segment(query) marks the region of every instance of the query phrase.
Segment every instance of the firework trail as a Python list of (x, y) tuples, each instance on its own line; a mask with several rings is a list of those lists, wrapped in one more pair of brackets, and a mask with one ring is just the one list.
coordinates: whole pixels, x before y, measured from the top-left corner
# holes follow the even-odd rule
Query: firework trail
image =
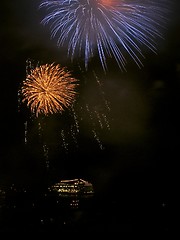
[(72, 105), (74, 101), (77, 94), (76, 89), (78, 83), (77, 79), (73, 78), (70, 72), (64, 67), (62, 67), (58, 64), (51, 63), (53, 64), (48, 64), (42, 65), (31, 70), (30, 74), (28, 74), (26, 78), (23, 82), (21, 90), (22, 96), (22, 102), (27, 102), (27, 106), (30, 107), (32, 113), (34, 113), (37, 118), (40, 113), (46, 115), (64, 111), (64, 109)]
[[(88, 92), (83, 94), (79, 97), (79, 101), (74, 104), (72, 109), (74, 120), (74, 129), (76, 129), (77, 136), (81, 134), (82, 130), (82, 127), (85, 123), (86, 127), (86, 131), (88, 132), (89, 136), (93, 138), (98, 145), (102, 151), (105, 147), (103, 141), (103, 134), (108, 132), (111, 128), (111, 120), (112, 120), (110, 116), (111, 112), (110, 104), (105, 93), (103, 83), (98, 76), (95, 71), (88, 74), (82, 71), (81, 69), (84, 82), (85, 86), (88, 90)], [(91, 82), (90, 86), (88, 84)]]
[[(40, 80), (40, 86), (41, 86), (42, 71), (39, 71), (40, 66), (45, 66), (47, 65), (33, 64), (31, 60), (28, 60), (26, 64), (26, 74), (28, 79), (28, 83), (26, 86), (26, 79), (23, 83), (18, 94), (22, 104), (26, 100), (31, 108), (31, 113), (30, 118), (25, 120), (24, 127), (24, 139), (25, 145), (31, 144), (32, 138), (32, 125), (34, 134), (36, 132), (38, 140), (41, 145), (47, 165), (49, 166), (48, 159), (51, 155), (51, 148), (57, 147), (66, 154), (70, 151), (76, 151), (81, 148), (84, 143), (82, 140), (85, 135), (93, 139), (94, 143), (102, 150), (104, 149), (103, 138), (103, 133), (111, 130), (110, 109), (110, 104), (107, 99), (104, 90), (104, 85), (95, 71), (88, 73), (82, 70), (80, 66), (78, 68), (81, 73), (81, 78), (83, 87), (81, 88), (82, 92), (77, 95), (73, 95), (73, 97), (77, 96), (76, 101), (74, 101), (62, 115), (62, 111), (56, 111), (57, 107), (52, 110), (48, 107), (41, 109), (34, 95), (41, 94), (42, 89), (40, 89), (38, 84)], [(48, 73), (50, 77), (55, 76), (50, 72), (52, 72), (50, 67)], [(34, 100), (34, 105), (30, 105), (32, 99)], [(55, 84), (54, 86), (59, 90), (59, 86)], [(34, 92), (32, 86), (37, 86)], [(29, 97), (22, 97), (22, 93)], [(40, 106), (44, 106), (46, 102), (40, 105)], [(29, 78), (34, 81), (29, 82)], [(35, 69), (37, 75), (34, 74)], [(30, 97), (32, 93), (33, 98)], [(45, 75), (47, 78), (47, 73)], [(48, 101), (49, 97), (47, 97)]]
[[(85, 73), (81, 72), (82, 81), (81, 86), (84, 84), (82, 88), (87, 89), (88, 93), (84, 92), (78, 96), (78, 100), (73, 104), (67, 113), (68, 114), (67, 119), (69, 119), (69, 123), (60, 131), (59, 138), (58, 142), (60, 143), (62, 148), (63, 148), (65, 153), (67, 153), (73, 149), (76, 151), (82, 149), (82, 144), (84, 144), (86, 140), (82, 141), (85, 135), (92, 140), (97, 147), (101, 150), (104, 150), (105, 148), (103, 141), (104, 133), (111, 131), (111, 119), (110, 115), (111, 111), (110, 104), (106, 99), (106, 95), (103, 89), (104, 86), (95, 72), (91, 72), (88, 76)], [(92, 87), (90, 91), (88, 88), (88, 84), (93, 85), (93, 89)]]
[(90, 60), (98, 53), (99, 58), (103, 68), (106, 72), (107, 66), (107, 58), (114, 58), (121, 70), (125, 70), (127, 62), (126, 61), (128, 54), (139, 67), (143, 66), (142, 60), (144, 56), (142, 49), (144, 48), (156, 53), (157, 51), (157, 40), (163, 38), (163, 30), (166, 26), (168, 9), (166, 0), (115, 0), (43, 0), (39, 7), (47, 9), (47, 15), (42, 19), (41, 23), (45, 25), (49, 23), (51, 31), (51, 37), (53, 38), (57, 37), (57, 43), (58, 47), (62, 46), (66, 46), (68, 50), (68, 55), (73, 60), (75, 56), (79, 56), (84, 59), (86, 69)]

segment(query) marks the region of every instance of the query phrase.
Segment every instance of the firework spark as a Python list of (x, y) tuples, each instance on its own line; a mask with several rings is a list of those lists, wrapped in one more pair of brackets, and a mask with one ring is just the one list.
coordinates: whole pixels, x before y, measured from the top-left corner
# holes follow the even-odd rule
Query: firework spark
[(39, 7), (45, 7), (48, 11), (47, 15), (42, 19), (42, 24), (50, 24), (51, 28), (51, 34), (52, 38), (58, 37), (57, 45), (60, 47), (66, 45), (67, 43), (68, 53), (72, 60), (73, 60), (76, 54), (77, 54), (84, 58), (86, 69), (90, 60), (97, 52), (104, 70), (107, 70), (107, 57), (114, 57), (120, 68), (124, 71), (126, 64), (125, 52), (132, 58), (139, 67), (143, 66), (141, 59), (145, 57), (142, 52), (142, 46), (150, 50), (155, 53), (157, 52), (157, 39), (162, 38), (162, 30), (167, 20), (166, 18), (167, 8), (166, 4), (167, 0), (148, 0), (144, 1), (140, 0), (87, 0), (43, 0)]
[(46, 115), (64, 111), (67, 108), (71, 106), (74, 101), (77, 94), (76, 89), (78, 84), (78, 80), (72, 77), (71, 73), (64, 67), (62, 67), (58, 64), (51, 63), (53, 64), (48, 64), (42, 65), (31, 70), (30, 74), (28, 74), (26, 78), (23, 82), (21, 90), (22, 96), (22, 102), (27, 102), (27, 106), (30, 107), (32, 113), (33, 113), (38, 117), (40, 113)]

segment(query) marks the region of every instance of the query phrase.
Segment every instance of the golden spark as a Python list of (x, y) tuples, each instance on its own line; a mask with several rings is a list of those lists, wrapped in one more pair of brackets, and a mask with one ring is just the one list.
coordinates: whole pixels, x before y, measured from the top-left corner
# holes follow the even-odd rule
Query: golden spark
[(49, 64), (42, 65), (31, 70), (30, 74), (28, 74), (26, 78), (23, 82), (21, 90), (22, 94), (22, 102), (27, 102), (27, 106), (30, 107), (32, 113), (35, 113), (36, 117), (37, 117), (41, 114), (47, 115), (60, 112), (60, 113), (73, 104), (74, 101), (77, 94), (76, 88), (78, 84), (78, 80), (72, 77), (71, 73), (66, 67), (62, 67), (58, 64), (53, 63)]

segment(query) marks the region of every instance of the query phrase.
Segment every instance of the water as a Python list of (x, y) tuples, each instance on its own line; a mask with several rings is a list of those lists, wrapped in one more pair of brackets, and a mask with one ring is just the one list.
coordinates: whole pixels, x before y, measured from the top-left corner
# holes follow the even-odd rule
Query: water
[(79, 197), (77, 196), (63, 197), (56, 194), (27, 192), (25, 191), (6, 195), (5, 199), (1, 201), (0, 216), (0, 231), (3, 232), (58, 232), (64, 232), (68, 231), (75, 232), (99, 232), (103, 233), (110, 232), (152, 232), (157, 231), (164, 232), (168, 232), (169, 212), (168, 208), (165, 204), (161, 206), (152, 201), (152, 199), (147, 202), (136, 200), (136, 198), (132, 199), (128, 196), (103, 195), (99, 196), (95, 194), (90, 197)]

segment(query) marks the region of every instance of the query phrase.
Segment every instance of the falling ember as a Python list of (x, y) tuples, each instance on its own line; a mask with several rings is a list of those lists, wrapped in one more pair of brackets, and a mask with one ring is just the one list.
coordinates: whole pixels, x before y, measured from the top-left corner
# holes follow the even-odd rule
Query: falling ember
[(48, 154), (49, 150), (46, 144), (44, 144), (43, 147), (44, 156), (46, 161), (46, 168), (49, 169), (49, 159)]
[(32, 113), (34, 113), (37, 117), (41, 114), (47, 115), (55, 113), (60, 113), (72, 105), (74, 101), (77, 94), (76, 88), (79, 84), (77, 79), (73, 78), (70, 72), (64, 67), (61, 67), (58, 63), (56, 66), (53, 62), (52, 64), (48, 64), (42, 65), (31, 70), (24, 81), (21, 89), (22, 97), (22, 102), (27, 102), (27, 106), (30, 107)]
[(105, 149), (104, 148), (95, 130), (94, 129), (92, 130), (94, 137), (98, 143), (101, 150)]
[(62, 144), (65, 150), (68, 152), (68, 143), (66, 141), (65, 137), (65, 133), (63, 129), (61, 131), (61, 135), (63, 143)]
[(27, 143), (27, 120), (24, 124), (25, 132), (24, 141), (26, 145)]

